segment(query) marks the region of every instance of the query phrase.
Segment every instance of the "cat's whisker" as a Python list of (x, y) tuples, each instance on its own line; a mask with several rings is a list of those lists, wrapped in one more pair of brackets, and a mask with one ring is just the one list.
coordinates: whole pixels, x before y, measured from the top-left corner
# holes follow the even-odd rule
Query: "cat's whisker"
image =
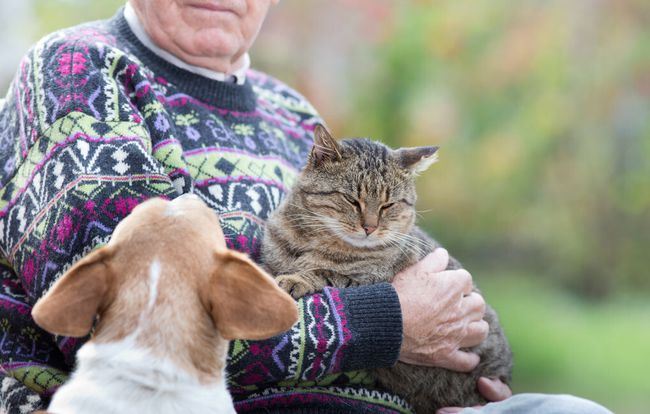
[(319, 230), (327, 230), (328, 228), (327, 226), (321, 225), (315, 225), (317, 224), (312, 225), (306, 224), (308, 225), (301, 225), (300, 228), (310, 229)]
[(353, 233), (357, 230), (351, 226), (326, 216), (321, 215), (315, 212), (309, 211), (311, 215), (298, 215), (284, 219), (293, 225), (298, 225), (302, 228), (308, 228), (314, 230), (322, 230), (333, 231), (335, 234), (340, 233)]
[(407, 247), (417, 252), (421, 256), (423, 256), (427, 253), (421, 245), (421, 240), (413, 236), (393, 230), (390, 230), (390, 234), (394, 239), (399, 241)]
[(415, 236), (412, 235), (407, 233), (403, 233), (396, 230), (392, 230), (391, 228), (391, 233), (397, 235), (412, 239), (419, 242), (421, 240)]
[(297, 228), (319, 228), (326, 229), (330, 227), (328, 224), (319, 222), (295, 222), (297, 223), (292, 223), (291, 225)]
[(419, 248), (419, 247), (415, 245), (411, 242), (398, 237), (391, 238), (395, 243), (398, 248), (406, 255), (408, 255), (407, 254), (404, 249), (405, 248), (416, 251), (417, 253), (422, 254), (422, 252)]
[(398, 236), (397, 235), (397, 239), (401, 241), (403, 243), (408, 247), (416, 251), (421, 254), (425, 252), (424, 251), (421, 246), (419, 242), (411, 239)]
[(407, 252), (405, 251), (399, 243), (399, 242), (389, 237), (390, 238), (387, 238), (388, 245), (398, 248), (402, 253), (403, 255), (408, 256)]
[(306, 216), (308, 217), (299, 217), (285, 218), (285, 222), (286, 221), (293, 223), (301, 222), (302, 223), (322, 223), (322, 221), (316, 218), (310, 217)]
[(312, 216), (306, 215), (297, 215), (290, 217), (290, 219), (297, 220), (317, 221), (324, 218), (325, 219), (330, 219), (326, 217), (322, 217), (311, 215)]
[(312, 212), (306, 209), (311, 215), (295, 215), (288, 219), (290, 221), (298, 221), (302, 220), (307, 221), (318, 221), (322, 222), (331, 223), (337, 222), (336, 220), (318, 213)]
[(295, 223), (291, 223), (291, 226), (298, 228), (311, 227), (309, 228), (315, 227), (322, 228), (326, 228), (327, 226), (326, 224), (317, 222), (293, 222)]
[(319, 213), (317, 213), (304, 207), (291, 203), (289, 205), (309, 213), (309, 215), (320, 218), (327, 221), (336, 221), (330, 217), (324, 215)]

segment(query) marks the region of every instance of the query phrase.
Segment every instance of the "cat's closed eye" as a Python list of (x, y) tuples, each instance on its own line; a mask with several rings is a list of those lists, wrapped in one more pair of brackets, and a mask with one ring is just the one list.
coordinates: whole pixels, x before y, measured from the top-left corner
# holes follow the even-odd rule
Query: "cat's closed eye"
[(355, 208), (359, 209), (361, 208), (360, 204), (357, 200), (346, 194), (342, 193), (340, 193), (346, 201), (354, 206)]

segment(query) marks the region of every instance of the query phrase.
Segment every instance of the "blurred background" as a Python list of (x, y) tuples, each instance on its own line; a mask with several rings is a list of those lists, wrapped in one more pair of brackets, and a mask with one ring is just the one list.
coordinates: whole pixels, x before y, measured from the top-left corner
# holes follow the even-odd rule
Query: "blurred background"
[[(515, 354), (514, 392), (570, 393), (593, 399), (620, 413), (646, 413), (650, 404), (650, 95), (650, 3), (646, 0), (401, 0), (283, 0), (273, 9), (252, 53), (253, 65), (287, 82), (309, 98), (337, 136), (369, 136), (394, 146), (440, 145), (440, 162), (419, 178), (420, 224), (438, 238), (473, 274), (489, 302), (498, 310)], [(4, 95), (21, 56), (34, 41), (55, 29), (111, 16), (124, 1), (56, 0), (0, 0), (0, 95)]]

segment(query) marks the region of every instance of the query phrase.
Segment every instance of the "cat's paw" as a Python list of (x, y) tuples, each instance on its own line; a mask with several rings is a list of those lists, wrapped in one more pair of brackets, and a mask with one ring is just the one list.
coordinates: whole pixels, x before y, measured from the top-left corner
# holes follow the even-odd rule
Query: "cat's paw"
[(288, 293), (295, 299), (299, 299), (308, 294), (313, 293), (317, 290), (314, 287), (301, 278), (300, 276), (296, 275), (288, 274), (290, 275), (282, 275), (277, 277), (276, 281), (281, 289), (282, 289)]

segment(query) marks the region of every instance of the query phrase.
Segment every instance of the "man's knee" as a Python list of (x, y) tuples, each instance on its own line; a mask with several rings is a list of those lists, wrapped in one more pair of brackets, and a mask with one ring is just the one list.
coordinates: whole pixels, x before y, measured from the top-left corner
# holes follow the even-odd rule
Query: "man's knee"
[(547, 398), (541, 403), (542, 410), (539, 412), (546, 414), (556, 413), (581, 414), (613, 414), (608, 409), (592, 401), (570, 395), (546, 395)]
[(518, 394), (502, 402), (489, 404), (480, 411), (469, 409), (463, 410), (461, 414), (517, 414), (521, 413), (532, 414), (613, 414), (609, 410), (594, 402), (581, 398), (569, 395), (526, 394)]

